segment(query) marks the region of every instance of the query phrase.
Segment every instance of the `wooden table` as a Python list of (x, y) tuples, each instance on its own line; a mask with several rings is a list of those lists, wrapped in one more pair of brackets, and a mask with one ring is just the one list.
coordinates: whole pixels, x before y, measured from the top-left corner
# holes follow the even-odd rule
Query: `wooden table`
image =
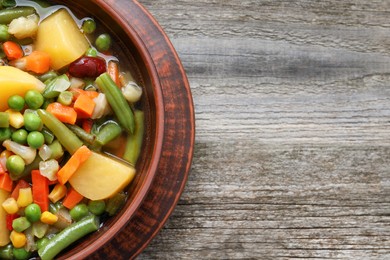
[(329, 0), (325, 1), (253, 0), (197, 0), (140, 0), (162, 26), (174, 45), (183, 63), (191, 86), (196, 112), (196, 139), (194, 159), (186, 188), (175, 210), (164, 227), (138, 259), (272, 259), (295, 258), (390, 259), (390, 2), (386, 0)]

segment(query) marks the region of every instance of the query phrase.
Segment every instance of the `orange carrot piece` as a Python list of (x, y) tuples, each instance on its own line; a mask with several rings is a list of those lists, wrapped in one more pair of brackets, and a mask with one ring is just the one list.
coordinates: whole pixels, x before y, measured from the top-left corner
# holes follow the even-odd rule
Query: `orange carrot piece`
[(22, 49), (19, 44), (16, 43), (12, 41), (7, 41), (3, 43), (3, 50), (5, 54), (9, 60), (14, 60), (22, 58), (24, 54)]
[(90, 98), (92, 99), (96, 98), (99, 94), (97, 91), (89, 90), (85, 90), (77, 88), (71, 88), (70, 91), (72, 92), (73, 96), (73, 101), (74, 101), (81, 95), (86, 95)]
[(26, 62), (27, 60), (26, 66), (26, 70), (34, 72), (40, 74), (47, 72), (50, 68), (51, 62), (50, 56), (46, 52), (40, 51), (33, 51), (30, 55), (26, 56)]
[(32, 190), (34, 203), (38, 204), (40, 207), (42, 212), (47, 211), (48, 211), (49, 207), (49, 197), (48, 199), (49, 191), (49, 181), (45, 176), (41, 175), (40, 171), (38, 170), (32, 170), (31, 174), (32, 182)]
[(116, 83), (117, 86), (120, 86), (121, 84), (119, 74), (119, 70), (117, 62), (111, 61), (109, 61), (107, 67), (107, 72), (115, 83)]
[(60, 170), (58, 171), (57, 175), (59, 183), (63, 185), (67, 182), (80, 166), (81, 164), (87, 160), (92, 153), (85, 145), (84, 145), (79, 148), (76, 151)]
[(11, 197), (15, 199), (16, 201), (19, 196), (19, 191), (20, 189), (30, 187), (29, 183), (27, 181), (20, 179), (22, 180), (19, 180), (15, 186), (15, 187), (12, 192), (11, 195)]
[(50, 103), (47, 107), (46, 110), (50, 112), (58, 119), (62, 122), (64, 123), (75, 124), (77, 117), (77, 112), (72, 107), (61, 105), (63, 104), (56, 102), (52, 102), (54, 103)]
[(0, 189), (2, 189), (8, 192), (11, 192), (13, 187), (13, 182), (8, 173), (4, 173), (0, 175)]
[(75, 102), (73, 107), (77, 113), (78, 114), (78, 118), (90, 118), (92, 115), (93, 111), (95, 107), (95, 103), (90, 97), (85, 94), (80, 94), (82, 95), (79, 95)]
[(71, 186), (68, 190), (67, 194), (63, 201), (63, 206), (64, 206), (69, 209), (71, 209), (79, 203), (84, 197), (80, 194), (72, 187)]
[(91, 133), (93, 125), (93, 120), (89, 119), (84, 119), (82, 122), (82, 127), (87, 133)]

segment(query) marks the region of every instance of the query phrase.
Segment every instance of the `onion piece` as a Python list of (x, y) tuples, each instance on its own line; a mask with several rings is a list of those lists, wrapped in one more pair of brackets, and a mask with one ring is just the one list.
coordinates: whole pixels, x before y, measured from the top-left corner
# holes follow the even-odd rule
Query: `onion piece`
[(3, 146), (8, 150), (22, 157), (26, 164), (27, 165), (31, 163), (35, 159), (36, 155), (36, 149), (32, 148), (31, 147), (22, 145), (10, 140), (6, 140), (3, 142)]

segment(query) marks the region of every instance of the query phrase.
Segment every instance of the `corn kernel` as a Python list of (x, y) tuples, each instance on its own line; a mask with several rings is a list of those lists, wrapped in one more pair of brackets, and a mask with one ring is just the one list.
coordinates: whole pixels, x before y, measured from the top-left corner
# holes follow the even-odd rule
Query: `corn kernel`
[(23, 233), (15, 232), (17, 231), (13, 230), (10, 235), (10, 239), (12, 243), (15, 248), (19, 248), (24, 247), (27, 241), (26, 235)]
[(18, 212), (19, 208), (19, 207), (16, 201), (13, 197), (9, 197), (11, 198), (6, 199), (2, 204), (3, 209), (9, 214), (14, 214)]
[(17, 129), (22, 127), (24, 124), (24, 117), (19, 111), (11, 110), (13, 109), (9, 109), (4, 112), (7, 112), (9, 115), (9, 124), (13, 127)]
[(19, 195), (17, 201), (18, 206), (21, 207), (25, 207), (32, 203), (33, 203), (33, 199), (31, 187), (26, 187), (28, 188), (23, 188), (19, 190)]
[(48, 211), (46, 211), (42, 213), (41, 218), (40, 217), (41, 222), (51, 225), (57, 222), (58, 218), (57, 216)]
[(65, 197), (66, 193), (67, 193), (67, 189), (65, 185), (57, 184), (55, 186), (49, 195), (50, 196), (48, 196), (51, 202), (55, 203), (64, 197)]

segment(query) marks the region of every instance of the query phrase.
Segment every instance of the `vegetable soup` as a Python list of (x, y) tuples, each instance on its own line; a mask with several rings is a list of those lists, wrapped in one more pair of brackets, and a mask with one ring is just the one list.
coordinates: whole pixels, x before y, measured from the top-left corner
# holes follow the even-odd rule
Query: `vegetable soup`
[(27, 259), (36, 257), (51, 259), (76, 241), (100, 228), (105, 219), (112, 217), (125, 203), (127, 196), (124, 190), (134, 178), (144, 136), (144, 113), (140, 108), (143, 91), (140, 80), (136, 79), (129, 62), (120, 51), (111, 35), (92, 17), (77, 17), (63, 5), (51, 5), (43, 1), (12, 1), (2, 0), (0, 9), (0, 143), (0, 259)]

